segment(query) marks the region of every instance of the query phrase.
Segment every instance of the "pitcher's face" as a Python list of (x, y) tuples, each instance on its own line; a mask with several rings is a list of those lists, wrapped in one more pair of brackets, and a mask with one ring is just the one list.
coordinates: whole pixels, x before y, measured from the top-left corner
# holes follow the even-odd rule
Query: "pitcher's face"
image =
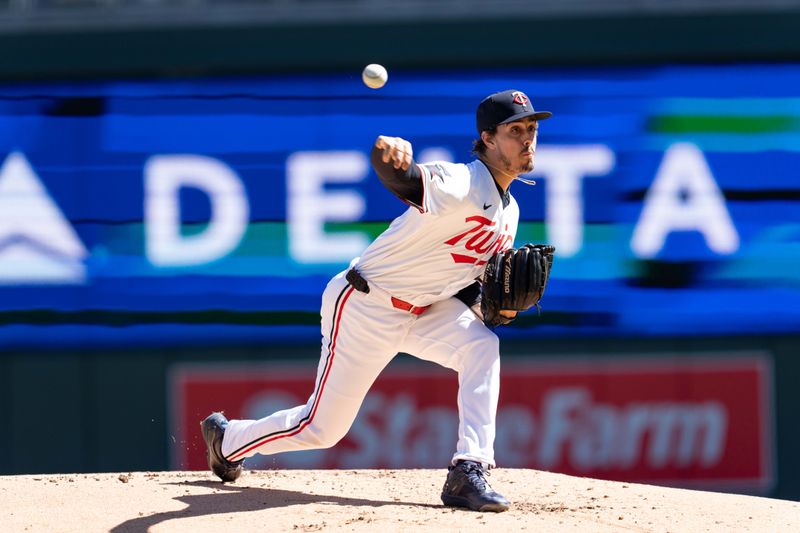
[(497, 160), (504, 166), (503, 170), (515, 175), (530, 173), (534, 167), (538, 128), (538, 121), (529, 117), (517, 121), (499, 125), (495, 135)]

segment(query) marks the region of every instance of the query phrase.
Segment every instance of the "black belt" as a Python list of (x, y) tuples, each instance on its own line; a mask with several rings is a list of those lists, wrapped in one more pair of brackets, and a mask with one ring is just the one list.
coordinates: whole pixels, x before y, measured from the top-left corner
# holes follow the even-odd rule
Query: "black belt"
[(367, 282), (360, 274), (355, 268), (351, 268), (346, 275), (346, 279), (354, 288), (360, 292), (365, 293), (369, 293), (370, 289)]

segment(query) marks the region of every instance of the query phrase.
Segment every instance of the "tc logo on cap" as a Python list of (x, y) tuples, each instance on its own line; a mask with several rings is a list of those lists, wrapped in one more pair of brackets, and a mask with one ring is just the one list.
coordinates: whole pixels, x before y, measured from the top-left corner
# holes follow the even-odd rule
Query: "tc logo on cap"
[(529, 101), (528, 97), (523, 93), (519, 91), (512, 92), (512, 98), (514, 103), (521, 105), (525, 107)]

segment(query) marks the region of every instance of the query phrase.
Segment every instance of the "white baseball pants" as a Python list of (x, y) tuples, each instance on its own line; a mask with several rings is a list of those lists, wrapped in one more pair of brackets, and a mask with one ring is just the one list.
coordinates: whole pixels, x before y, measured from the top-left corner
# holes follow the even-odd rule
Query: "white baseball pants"
[(259, 420), (231, 420), (224, 436), (222, 451), (227, 460), (236, 461), (258, 454), (268, 455), (282, 452), (331, 447), (344, 437), (355, 419), (363, 399), (379, 374), (399, 351), (457, 370), (459, 382), (458, 402), (459, 432), (457, 445), (453, 460), (468, 459), (494, 466), (495, 419), (499, 392), (499, 339), (464, 303), (453, 297), (436, 303), (419, 316), (395, 308), (390, 301), (390, 296), (372, 284), (369, 293), (358, 292), (344, 280), (344, 271), (330, 281), (323, 295), (322, 308), (322, 348), (314, 390), (306, 404), (272, 414)]

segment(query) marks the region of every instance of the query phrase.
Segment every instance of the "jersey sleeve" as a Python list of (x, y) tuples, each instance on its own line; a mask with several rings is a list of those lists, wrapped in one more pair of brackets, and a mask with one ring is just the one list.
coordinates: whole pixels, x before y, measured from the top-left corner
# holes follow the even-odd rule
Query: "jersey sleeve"
[(423, 195), (422, 172), (420, 166), (414, 162), (407, 170), (395, 169), (392, 164), (383, 162), (381, 157), (382, 151), (374, 147), (371, 153), (371, 163), (379, 178), (386, 188), (407, 204), (412, 206), (419, 210), (422, 210), (422, 199)]
[(422, 212), (437, 216), (444, 214), (462, 205), (469, 200), (469, 195), (471, 183), (471, 175), (466, 165), (443, 162), (435, 162), (418, 165), (422, 172), (423, 193), (422, 202)]

